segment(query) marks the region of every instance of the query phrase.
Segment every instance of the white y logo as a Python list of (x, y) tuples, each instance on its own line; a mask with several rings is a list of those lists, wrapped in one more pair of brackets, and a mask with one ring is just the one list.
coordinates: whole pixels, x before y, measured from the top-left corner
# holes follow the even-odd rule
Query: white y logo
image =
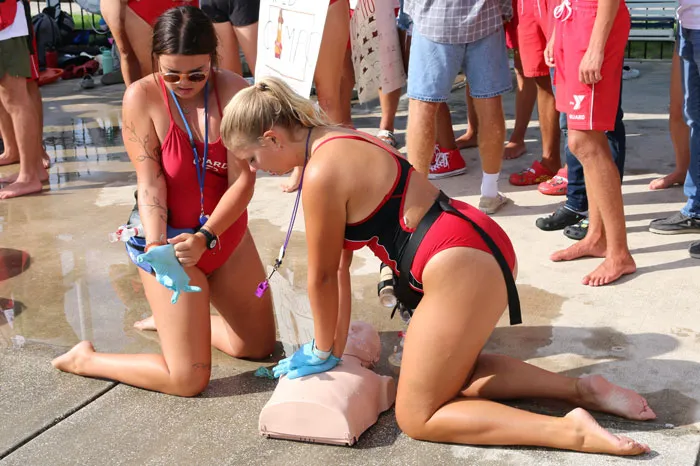
[(582, 103), (585, 97), (585, 95), (573, 95), (574, 100), (575, 102), (573, 110), (578, 111), (576, 110), (580, 110), (581, 106)]

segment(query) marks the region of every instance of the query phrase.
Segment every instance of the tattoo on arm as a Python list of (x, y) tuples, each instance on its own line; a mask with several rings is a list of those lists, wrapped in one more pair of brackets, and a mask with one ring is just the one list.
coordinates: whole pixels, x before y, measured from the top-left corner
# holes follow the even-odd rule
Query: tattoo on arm
[(195, 369), (211, 370), (211, 364), (200, 363), (196, 363), (191, 366)]
[(139, 203), (140, 207), (148, 207), (151, 211), (156, 210), (159, 216), (163, 221), (167, 223), (167, 208), (163, 205), (158, 197), (154, 195), (151, 198), (151, 203), (148, 203), (149, 195), (148, 189), (144, 189), (143, 195), (144, 201)]
[(146, 135), (143, 139), (136, 132), (136, 127), (134, 121), (129, 124), (126, 124), (125, 127), (129, 134), (129, 141), (136, 143), (141, 147), (142, 153), (135, 157), (138, 162), (142, 162), (149, 160), (155, 163), (159, 166), (159, 170), (155, 178), (160, 178), (163, 174), (162, 166), (161, 162), (162, 158), (162, 152), (160, 146), (157, 145), (149, 150), (150, 135)]

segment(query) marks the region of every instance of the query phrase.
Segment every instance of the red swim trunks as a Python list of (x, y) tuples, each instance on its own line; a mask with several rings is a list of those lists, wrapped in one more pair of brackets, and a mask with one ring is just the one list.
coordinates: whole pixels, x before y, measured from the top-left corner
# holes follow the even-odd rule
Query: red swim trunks
[[(416, 280), (422, 284), (422, 274), (428, 261), (435, 255), (443, 250), (455, 247), (466, 247), (480, 250), (492, 254), (491, 250), (471, 224), (456, 215), (447, 212), (443, 212), (427, 232), (417, 250), (411, 269), (411, 273)], [(452, 199), (451, 205), (482, 228), (493, 240), (500, 249), (512, 272), (517, 262), (513, 246), (509, 238), (502, 228), (492, 219), (476, 208), (464, 202)]]
[(199, 0), (128, 0), (128, 6), (129, 8), (152, 27), (153, 27), (158, 17), (170, 8), (189, 5), (199, 7)]
[(555, 83), (557, 87), (556, 98), (556, 110), (567, 114), (567, 123), (570, 130), (585, 130), (610, 131), (614, 129), (621, 87), (621, 78), (625, 51), (630, 29), (630, 14), (623, 0), (621, 2), (605, 47), (603, 63), (601, 69), (602, 80), (592, 85), (583, 84), (579, 78), (579, 70), (582, 59), (587, 49), (596, 17), (598, 3), (590, 0), (568, 0), (555, 9), (555, 43), (554, 58), (556, 66)]
[(550, 71), (544, 60), (544, 50), (551, 35), (550, 14), (550, 6), (547, 0), (517, 0), (518, 16), (518, 24), (517, 31), (519, 52), (525, 77), (549, 76)]
[(512, 0), (513, 15), (510, 21), (509, 21), (504, 24), (504, 28), (506, 41), (506, 46), (510, 49), (518, 49), (518, 39), (517, 32), (519, 21), (518, 0)]

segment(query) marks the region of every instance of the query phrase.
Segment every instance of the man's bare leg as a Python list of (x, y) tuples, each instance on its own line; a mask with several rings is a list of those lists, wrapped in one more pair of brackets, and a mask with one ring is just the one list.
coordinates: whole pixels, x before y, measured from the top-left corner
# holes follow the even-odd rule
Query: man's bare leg
[[(28, 80), (27, 83), (29, 94), (35, 109), (39, 117), (39, 134), (42, 141), (41, 163), (44, 169), (48, 169), (50, 166), (50, 159), (43, 145), (43, 135), (44, 115), (42, 97), (39, 88), (38, 82), (33, 80)], [(48, 177), (42, 180), (48, 179)]]
[(19, 151), (17, 144), (11, 117), (2, 104), (0, 99), (0, 134), (2, 135), (4, 147), (4, 152), (0, 156), (0, 166), (14, 164), (19, 162)]
[(399, 103), (402, 90), (403, 89), (399, 88), (385, 94), (380, 88), (379, 97), (381, 112), (381, 118), (379, 128), (381, 130), (385, 130), (394, 133), (395, 129), (395, 118)]
[(433, 156), (436, 137), (436, 118), (440, 105), (446, 105), (438, 103), (419, 101), (420, 100), (410, 99), (409, 104), (409, 111), (407, 133), (407, 149), (409, 161), (417, 171), (427, 176), (429, 173), (430, 165)]
[(519, 53), (516, 48), (514, 51), (514, 67), (516, 76), (517, 84), (515, 99), (515, 125), (508, 142), (506, 144), (503, 157), (505, 159), (514, 159), (518, 158), (526, 153), (525, 137), (526, 133), (538, 95), (536, 83), (533, 78), (529, 78), (525, 77), (522, 69), (522, 64)]
[(479, 124), (479, 132), (478, 145), (483, 171), (488, 174), (495, 174), (500, 173), (502, 163), (504, 147), (503, 142), (505, 138), (505, 123), (502, 105), (502, 100), (500, 96), (488, 98), (481, 98), (473, 99), (475, 109), (478, 116)]
[(458, 149), (459, 145), (455, 139), (449, 107), (447, 103), (441, 103), (438, 109), (436, 123), (436, 141), (439, 145), (441, 149), (450, 150)]
[(456, 147), (461, 150), (462, 149), (477, 147), (478, 145), (479, 122), (479, 118), (474, 105), (474, 100), (470, 94), (470, 88), (468, 84), (465, 87), (467, 111), (468, 125), (466, 132), (458, 138), (456, 140)]
[(552, 88), (551, 77), (548, 75), (534, 78), (537, 88), (537, 98), (540, 127), (540, 131), (542, 139), (542, 165), (552, 173), (556, 173), (561, 167), (560, 144), (561, 140), (560, 136), (561, 132), (559, 126), (559, 113), (556, 109), (555, 98)]
[(681, 72), (681, 60), (676, 50), (673, 57), (670, 81), (670, 94), (669, 125), (670, 135), (674, 151), (676, 166), (673, 172), (663, 177), (654, 180), (649, 184), (649, 189), (654, 190), (666, 189), (676, 185), (682, 185), (685, 180), (690, 161), (690, 129), (685, 120), (683, 113), (684, 97)]
[(33, 193), (41, 191), (42, 187), (41, 178), (47, 175), (41, 164), (41, 135), (38, 131), (39, 125), (38, 116), (31, 101), (26, 78), (22, 77), (14, 77), (7, 74), (0, 79), (0, 100), (7, 112), (13, 116), (12, 122), (16, 137), (20, 160), (20, 170), (17, 179), (11, 184), (0, 190), (0, 199), (5, 199)]
[[(593, 205), (589, 210), (592, 215), (600, 214), (602, 226), (600, 233), (591, 230), (583, 240), (564, 251), (555, 254), (558, 260), (570, 260), (587, 256), (600, 256), (601, 245), (605, 245), (605, 259), (601, 265), (583, 279), (583, 285), (598, 286), (609, 284), (626, 274), (630, 274), (636, 272), (636, 265), (628, 249), (620, 180), (618, 171), (612, 159), (606, 135), (601, 131), (585, 131), (569, 129), (569, 148), (580, 160), (583, 166), (589, 200)], [(594, 216), (591, 220), (591, 226), (597, 221)]]

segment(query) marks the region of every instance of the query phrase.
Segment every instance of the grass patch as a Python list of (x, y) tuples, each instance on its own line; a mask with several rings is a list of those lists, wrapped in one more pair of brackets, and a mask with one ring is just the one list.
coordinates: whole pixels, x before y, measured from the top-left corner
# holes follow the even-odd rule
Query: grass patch
[(626, 55), (627, 59), (671, 59), (673, 55), (675, 45), (673, 42), (659, 41), (630, 41), (627, 46)]
[(73, 12), (71, 15), (75, 25), (75, 30), (93, 30), (93, 25), (98, 31), (100, 28), (99, 23), (101, 19), (101, 15), (94, 15), (90, 13), (86, 12)]

